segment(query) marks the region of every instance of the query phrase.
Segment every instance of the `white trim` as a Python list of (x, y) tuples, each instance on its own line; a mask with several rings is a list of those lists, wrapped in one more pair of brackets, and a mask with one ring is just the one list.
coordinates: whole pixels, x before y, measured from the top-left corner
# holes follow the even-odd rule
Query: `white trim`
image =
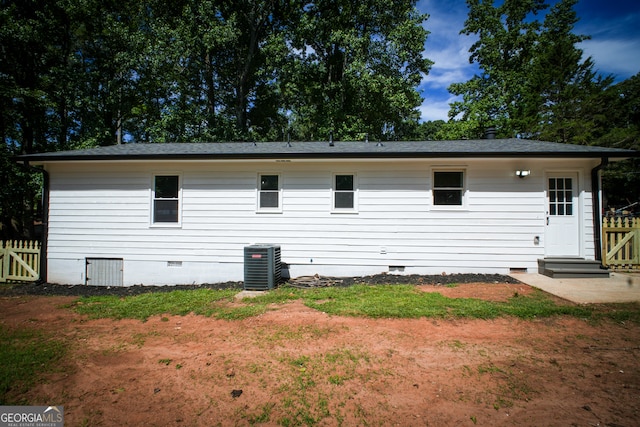
[[(432, 210), (445, 211), (449, 210), (454, 211), (463, 211), (468, 210), (468, 175), (467, 166), (444, 166), (442, 167), (433, 167), (430, 171), (431, 185), (429, 193), (430, 199), (430, 207)], [(434, 196), (435, 184), (435, 172), (462, 172), (463, 176), (461, 203), (460, 205), (439, 205), (435, 204)]]
[[(168, 172), (162, 171), (151, 173), (150, 196), (149, 223), (151, 228), (182, 228), (183, 199), (183, 178), (181, 172), (169, 171)], [(177, 222), (154, 222), (155, 206), (155, 182), (157, 176), (178, 176), (178, 215)]]

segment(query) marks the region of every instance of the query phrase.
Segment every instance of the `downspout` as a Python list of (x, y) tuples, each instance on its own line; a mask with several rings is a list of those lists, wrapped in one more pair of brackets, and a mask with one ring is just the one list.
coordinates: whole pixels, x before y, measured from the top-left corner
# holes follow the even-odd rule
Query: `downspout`
[(39, 278), (37, 282), (39, 284), (46, 283), (48, 274), (47, 269), (48, 262), (47, 258), (48, 238), (49, 199), (49, 173), (43, 168), (38, 168), (31, 165), (26, 160), (22, 165), (31, 170), (38, 173), (42, 173), (43, 177), (42, 196), (42, 236), (39, 265), (40, 269)]
[(601, 163), (592, 169), (591, 174), (591, 186), (593, 205), (594, 242), (595, 256), (595, 260), (602, 261), (602, 243), (601, 238), (602, 222), (600, 201), (601, 187), (601, 180), (600, 171), (604, 169), (608, 165), (609, 161), (608, 158), (602, 158)]

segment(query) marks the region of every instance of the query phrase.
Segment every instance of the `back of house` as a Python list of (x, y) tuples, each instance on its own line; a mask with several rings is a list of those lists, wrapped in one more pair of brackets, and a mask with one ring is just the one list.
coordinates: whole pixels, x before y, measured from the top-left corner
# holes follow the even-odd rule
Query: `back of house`
[(74, 151), (28, 155), (18, 160), (41, 166), (47, 175), (46, 281), (54, 283), (127, 286), (136, 284), (155, 285), (212, 283), (243, 280), (246, 247), (254, 245), (278, 246), (283, 269), (292, 277), (307, 275), (350, 276), (382, 273), (423, 274), (537, 272), (539, 259), (547, 257), (599, 259), (601, 196), (599, 173), (607, 162), (636, 155), (633, 151), (513, 139), (498, 140), (398, 142), (319, 142), (131, 144)]

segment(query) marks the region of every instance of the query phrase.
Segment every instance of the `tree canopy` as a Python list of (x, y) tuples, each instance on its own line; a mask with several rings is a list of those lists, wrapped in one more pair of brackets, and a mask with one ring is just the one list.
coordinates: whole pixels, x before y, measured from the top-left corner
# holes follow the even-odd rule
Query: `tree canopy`
[(598, 113), (594, 99), (613, 83), (613, 77), (601, 77), (594, 70), (592, 58), (583, 58), (583, 53), (578, 44), (590, 36), (574, 34), (573, 30), (578, 20), (574, 7), (578, 0), (561, 0), (551, 7), (543, 0), (507, 0), (496, 6), (493, 1), (468, 0), (469, 15), (461, 34), (478, 36), (477, 41), (471, 46), (469, 60), (478, 64), (480, 72), (467, 82), (455, 83), (448, 88), (452, 94), (461, 96), (463, 100), (452, 103), (449, 115), (452, 121), (445, 131), (447, 137), (480, 137), (488, 127), (495, 128), (499, 137), (522, 137), (568, 143), (591, 144), (595, 139), (593, 129), (598, 119)]
[(422, 56), (427, 33), (423, 26), (427, 16), (417, 12), (414, 0), (329, 0), (305, 1), (275, 0), (179, 0), (169, 3), (156, 0), (91, 0), (38, 2), (34, 0), (3, 1), (0, 14), (2, 55), (0, 97), (3, 111), (0, 124), (4, 141), (19, 146), (21, 152), (119, 143), (128, 140), (139, 142), (246, 140), (281, 139), (286, 132), (299, 139), (326, 138), (331, 130), (336, 138), (351, 138), (368, 132), (372, 138), (397, 138), (405, 129), (418, 125), (420, 97), (416, 87), (432, 64)]

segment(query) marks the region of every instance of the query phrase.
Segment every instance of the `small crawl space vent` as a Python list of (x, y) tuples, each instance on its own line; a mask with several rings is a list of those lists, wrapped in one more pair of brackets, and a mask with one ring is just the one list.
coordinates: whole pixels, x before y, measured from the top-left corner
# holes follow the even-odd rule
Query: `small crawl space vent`
[(244, 248), (244, 290), (270, 290), (277, 286), (281, 279), (281, 255), (280, 246), (272, 245), (252, 245)]

